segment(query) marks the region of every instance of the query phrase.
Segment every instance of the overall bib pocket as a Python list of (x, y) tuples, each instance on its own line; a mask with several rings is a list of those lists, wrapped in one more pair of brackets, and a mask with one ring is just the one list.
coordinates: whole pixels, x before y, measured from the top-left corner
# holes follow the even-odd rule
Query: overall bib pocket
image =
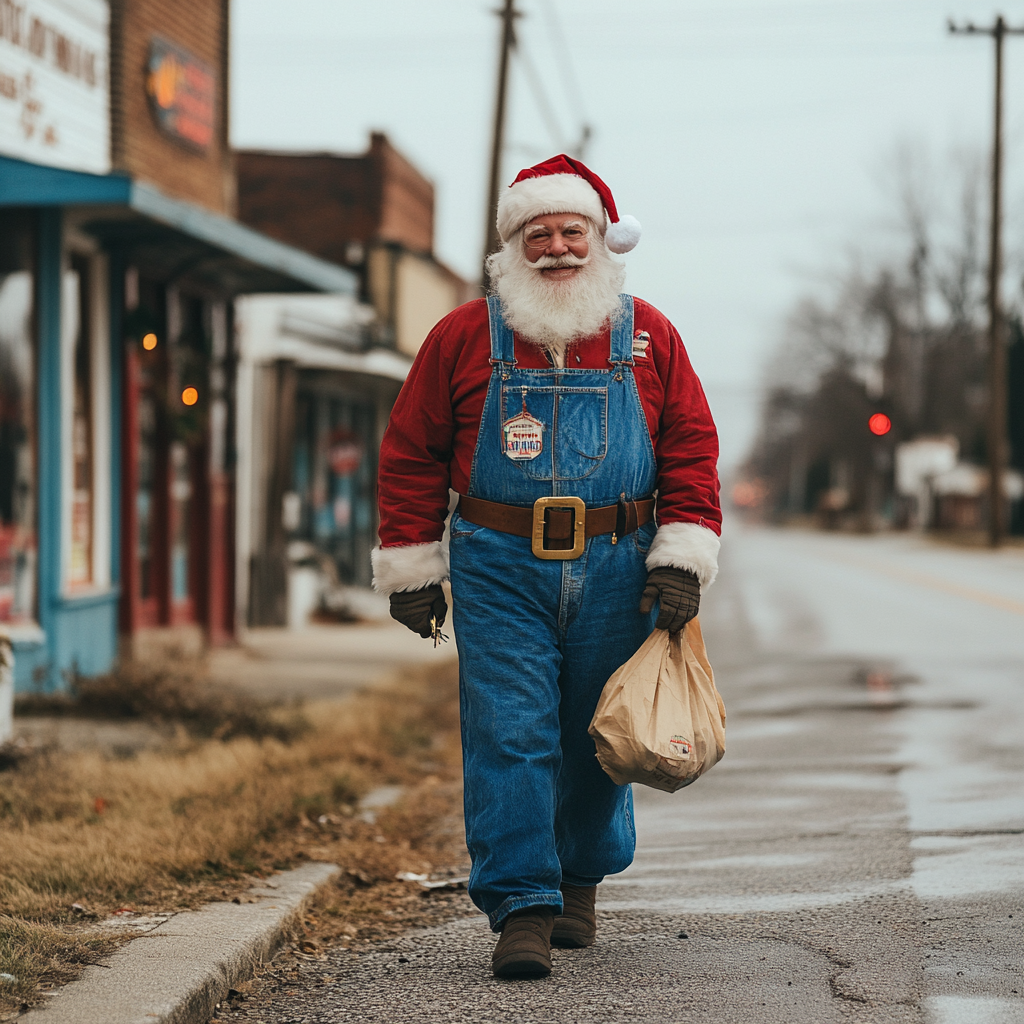
[[(539, 481), (583, 479), (595, 471), (607, 455), (608, 387), (504, 386), (501, 393), (501, 415), (502, 433), (500, 441), (504, 455), (528, 478)], [(524, 438), (533, 446), (525, 450)]]

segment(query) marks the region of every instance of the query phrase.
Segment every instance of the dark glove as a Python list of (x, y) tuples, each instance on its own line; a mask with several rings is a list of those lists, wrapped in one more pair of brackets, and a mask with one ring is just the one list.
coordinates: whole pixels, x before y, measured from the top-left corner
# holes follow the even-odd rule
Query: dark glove
[(434, 584), (419, 590), (393, 593), (390, 597), (390, 613), (393, 618), (424, 638), (430, 638), (432, 634), (431, 617), (436, 617), (438, 628), (444, 623), (447, 611), (447, 606), (442, 586)]
[(656, 624), (656, 628), (675, 632), (680, 630), (698, 614), (700, 598), (700, 585), (694, 572), (673, 567), (657, 567), (649, 571), (646, 585), (642, 595), (639, 609), (642, 614), (647, 614), (652, 608), (656, 599), (661, 604)]

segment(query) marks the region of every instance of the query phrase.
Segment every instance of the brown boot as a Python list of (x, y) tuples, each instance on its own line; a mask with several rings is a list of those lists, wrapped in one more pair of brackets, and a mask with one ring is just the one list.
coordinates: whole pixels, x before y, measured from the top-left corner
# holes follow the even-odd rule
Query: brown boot
[(548, 906), (534, 905), (512, 913), (503, 921), (502, 931), (492, 958), (493, 975), (500, 978), (536, 978), (548, 976), (551, 971), (551, 935), (554, 918), (554, 909)]
[(562, 948), (580, 948), (592, 945), (596, 939), (596, 886), (582, 887), (562, 882), (561, 889), (563, 900), (563, 914), (555, 919), (551, 937), (551, 945)]

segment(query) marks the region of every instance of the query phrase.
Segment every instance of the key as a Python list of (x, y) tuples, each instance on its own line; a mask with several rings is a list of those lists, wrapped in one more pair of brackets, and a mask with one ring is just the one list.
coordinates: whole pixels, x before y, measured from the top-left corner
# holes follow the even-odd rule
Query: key
[(448, 637), (441, 632), (436, 616), (432, 616), (430, 621), (434, 648), (436, 648), (440, 642), (448, 642)]

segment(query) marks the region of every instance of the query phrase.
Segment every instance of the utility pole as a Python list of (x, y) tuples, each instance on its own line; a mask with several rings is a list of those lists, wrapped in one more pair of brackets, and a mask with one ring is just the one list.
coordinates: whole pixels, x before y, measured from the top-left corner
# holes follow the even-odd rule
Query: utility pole
[(989, 393), (988, 451), (989, 471), (989, 542), (992, 547), (1001, 546), (1006, 532), (1003, 485), (1007, 443), (1007, 380), (1005, 336), (1000, 297), (1000, 280), (1002, 269), (1002, 242), (1001, 238), (1002, 198), (1003, 41), (1006, 35), (1024, 35), (1024, 28), (1011, 28), (1000, 13), (992, 26), (977, 26), (970, 21), (960, 27), (950, 20), (949, 29), (951, 34), (991, 36), (995, 44), (994, 129), (991, 169), (991, 208), (988, 297)]
[(482, 278), (485, 290), (488, 284), (485, 258), (497, 249), (500, 243), (496, 225), (496, 218), (501, 169), (501, 161), (504, 145), (504, 135), (509, 62), (511, 51), (515, 45), (514, 21), (521, 15), (515, 9), (515, 0), (504, 0), (503, 8), (494, 12), (502, 19), (502, 24), (493, 130), (485, 231), (485, 243), (483, 257)]

